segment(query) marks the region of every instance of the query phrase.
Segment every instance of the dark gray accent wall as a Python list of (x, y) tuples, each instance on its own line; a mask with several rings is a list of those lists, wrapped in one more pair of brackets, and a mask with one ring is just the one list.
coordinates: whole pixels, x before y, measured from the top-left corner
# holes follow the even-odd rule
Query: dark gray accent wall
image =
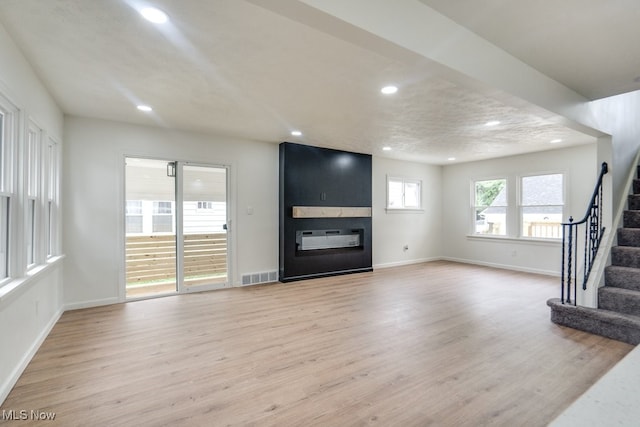
[[(279, 228), (279, 280), (284, 281), (372, 270), (372, 217), (344, 218), (293, 218), (292, 211), (293, 206), (372, 207), (372, 160), (370, 155), (354, 153), (284, 142), (280, 146)], [(310, 230), (358, 230), (361, 234), (360, 245), (355, 247), (306, 251), (300, 250), (296, 241), (296, 233)]]

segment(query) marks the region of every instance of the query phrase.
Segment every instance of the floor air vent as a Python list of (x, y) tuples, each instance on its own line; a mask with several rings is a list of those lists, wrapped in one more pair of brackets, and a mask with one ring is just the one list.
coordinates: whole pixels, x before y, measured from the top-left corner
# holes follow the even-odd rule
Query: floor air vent
[(242, 285), (250, 285), (262, 283), (266, 283), (273, 282), (277, 281), (277, 271), (268, 271), (270, 272), (250, 273), (241, 275), (241, 281)]

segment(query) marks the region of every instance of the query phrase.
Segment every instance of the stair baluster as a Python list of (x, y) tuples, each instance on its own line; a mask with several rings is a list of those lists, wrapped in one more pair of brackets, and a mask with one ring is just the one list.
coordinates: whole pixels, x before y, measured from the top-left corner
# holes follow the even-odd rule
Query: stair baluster
[[(604, 175), (609, 171), (606, 161), (602, 166), (591, 200), (584, 218), (578, 222), (574, 222), (573, 217), (569, 217), (569, 222), (562, 224), (563, 233), (561, 277), (561, 303), (576, 305), (576, 301), (579, 266), (581, 269), (582, 289), (586, 291), (586, 286), (605, 228), (602, 224), (602, 184)], [(584, 259), (581, 267), (579, 265), (577, 255), (579, 246), (584, 246)], [(580, 241), (578, 230), (580, 226), (584, 226), (584, 239)]]
[[(561, 298), (552, 298), (546, 302), (551, 309), (551, 321), (556, 324), (566, 326), (618, 340), (634, 345), (640, 344), (640, 165), (635, 169), (635, 177), (632, 181), (632, 192), (627, 199), (627, 209), (623, 212), (622, 227), (617, 230), (617, 246), (610, 247), (611, 264), (604, 269), (604, 285), (598, 288), (597, 308), (586, 307), (575, 305), (575, 252), (568, 254), (567, 249), (570, 245), (575, 251), (575, 243), (568, 241), (576, 237), (571, 228), (562, 231), (567, 238), (563, 243), (563, 259), (562, 263), (563, 279)], [(598, 233), (602, 219), (601, 189), (598, 193), (597, 214), (598, 222), (589, 222), (590, 234), (584, 250), (590, 250), (587, 246), (591, 244), (592, 259), (594, 258), (602, 236)], [(571, 265), (570, 272), (566, 272), (565, 265)], [(587, 268), (591, 263), (588, 255), (586, 263)], [(636, 159), (640, 162), (640, 153)], [(595, 213), (590, 209), (588, 213)], [(574, 290), (571, 296), (572, 285)], [(588, 277), (588, 271), (584, 280)], [(569, 237), (571, 231), (573, 235)]]

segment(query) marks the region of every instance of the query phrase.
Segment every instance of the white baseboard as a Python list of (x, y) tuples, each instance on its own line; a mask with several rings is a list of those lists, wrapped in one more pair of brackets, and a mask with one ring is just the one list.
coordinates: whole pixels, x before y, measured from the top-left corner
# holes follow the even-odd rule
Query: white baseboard
[(379, 269), (395, 267), (407, 265), (418, 264), (422, 263), (442, 260), (444, 258), (438, 257), (431, 258), (415, 259), (410, 260), (406, 260), (395, 262), (385, 263), (372, 265), (374, 269)]
[(64, 311), (61, 307), (52, 317), (25, 354), (18, 365), (15, 368), (10, 376), (0, 387), (0, 405), (4, 402), (31, 360), (64, 312)]
[(490, 267), (494, 268), (538, 274), (552, 276), (556, 277), (560, 277), (560, 273), (556, 271), (537, 269), (525, 267), (503, 264), (493, 263), (474, 260), (463, 259), (451, 257), (441, 257), (440, 260), (462, 263)]
[(108, 298), (96, 300), (86, 301), (66, 304), (64, 308), (65, 311), (96, 307), (100, 306), (116, 304), (121, 302), (119, 298), (115, 297), (111, 297), (113, 298)]

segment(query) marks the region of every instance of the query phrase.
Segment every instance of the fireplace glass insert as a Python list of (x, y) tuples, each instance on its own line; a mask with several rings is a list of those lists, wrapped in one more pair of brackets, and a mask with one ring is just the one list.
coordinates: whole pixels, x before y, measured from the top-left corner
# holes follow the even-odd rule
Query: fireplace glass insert
[(318, 251), (339, 250), (362, 249), (364, 229), (328, 229), (324, 230), (300, 230), (296, 231), (296, 252), (305, 254), (309, 251)]

